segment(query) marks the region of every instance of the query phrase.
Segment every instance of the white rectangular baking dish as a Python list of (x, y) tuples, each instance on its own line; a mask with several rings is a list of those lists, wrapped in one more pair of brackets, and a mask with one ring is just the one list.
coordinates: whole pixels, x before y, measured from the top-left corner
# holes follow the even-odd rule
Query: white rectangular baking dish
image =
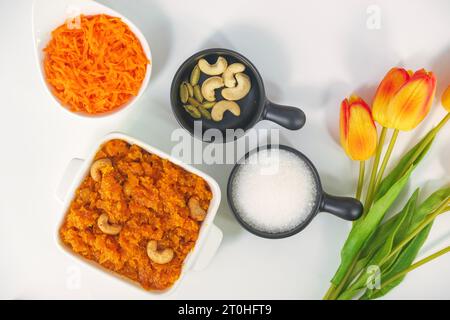
[(223, 236), (222, 232), (213, 222), (220, 204), (221, 196), (221, 191), (219, 185), (213, 178), (197, 169), (155, 148), (136, 139), (121, 133), (112, 133), (105, 136), (90, 153), (86, 160), (74, 159), (70, 162), (56, 191), (56, 195), (64, 204), (61, 210), (60, 217), (56, 232), (56, 241), (59, 247), (65, 252), (79, 261), (83, 261), (88, 266), (110, 274), (144, 290), (136, 283), (76, 254), (67, 248), (61, 241), (59, 237), (59, 229), (62, 224), (67, 211), (78, 187), (89, 172), (90, 167), (97, 152), (103, 144), (110, 140), (116, 139), (120, 139), (132, 144), (137, 145), (148, 152), (168, 160), (184, 169), (201, 177), (208, 183), (212, 193), (212, 197), (206, 218), (203, 222), (201, 226), (198, 239), (192, 251), (185, 259), (180, 277), (172, 287), (163, 291), (145, 291), (152, 295), (159, 296), (169, 294), (174, 291), (182, 280), (184, 275), (190, 270), (201, 270), (206, 267), (216, 252), (221, 242)]

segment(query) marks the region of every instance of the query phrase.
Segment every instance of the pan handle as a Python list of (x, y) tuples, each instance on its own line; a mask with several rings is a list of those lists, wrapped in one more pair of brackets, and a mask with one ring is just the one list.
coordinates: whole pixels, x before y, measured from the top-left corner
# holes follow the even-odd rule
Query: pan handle
[(320, 208), (321, 211), (330, 213), (338, 217), (346, 220), (353, 221), (359, 219), (362, 215), (364, 209), (362, 203), (358, 200), (354, 198), (346, 197), (338, 197), (334, 196), (324, 193), (322, 198), (322, 202)]
[(276, 123), (285, 128), (292, 130), (296, 130), (300, 129), (305, 125), (306, 121), (306, 117), (304, 112), (300, 109), (296, 107), (287, 106), (279, 105), (267, 100), (265, 105), (265, 109), (263, 115), (263, 119), (271, 121)]

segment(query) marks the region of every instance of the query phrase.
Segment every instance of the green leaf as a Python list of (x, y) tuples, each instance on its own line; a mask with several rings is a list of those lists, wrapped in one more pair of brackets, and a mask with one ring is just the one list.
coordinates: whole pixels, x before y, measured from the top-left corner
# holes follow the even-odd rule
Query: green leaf
[[(436, 191), (432, 194), (423, 202), (419, 206), (414, 212), (408, 224), (405, 220), (405, 226), (400, 229), (395, 239), (395, 245), (399, 244), (402, 240), (403, 241), (428, 215), (436, 210), (442, 203), (446, 199), (450, 196), (450, 187), (445, 187)], [(396, 254), (384, 265), (384, 270), (389, 271), (395, 261), (400, 253)]]
[[(385, 264), (382, 269), (382, 279), (388, 279), (398, 273), (403, 271), (412, 265), (428, 236), (432, 226), (432, 223), (426, 227), (402, 249), (399, 254), (393, 257), (390, 262)], [(415, 211), (408, 225), (406, 225), (400, 230), (395, 238), (395, 244), (399, 243), (403, 240), (431, 213), (438, 209), (442, 204), (450, 195), (450, 187), (445, 187), (436, 191), (427, 198)], [(403, 281), (404, 277), (401, 277), (380, 290), (370, 291), (366, 292), (364, 298), (373, 299), (383, 296), (397, 286)]]
[(392, 235), (394, 235), (393, 241), (397, 239), (396, 234), (400, 233), (404, 230), (403, 226), (405, 225), (409, 227), (409, 222), (416, 211), (417, 201), (419, 194), (420, 189), (418, 187), (412, 195), (405, 206), (400, 212), (381, 224), (375, 233), (371, 238), (363, 249), (361, 256), (365, 257), (368, 256), (372, 256), (375, 252), (379, 251), (382, 246), (385, 245), (388, 240), (388, 238), (392, 238)]
[(353, 289), (352, 288), (345, 290), (342, 294), (341, 293), (337, 299), (338, 300), (351, 300), (357, 296), (362, 292), (362, 290), (361, 288), (357, 288)]
[[(422, 160), (432, 146), (435, 136), (437, 132), (434, 130), (430, 130), (420, 141), (403, 156), (393, 170), (383, 179), (378, 188), (375, 197), (376, 200), (381, 198), (400, 177), (408, 170), (411, 165), (417, 166)], [(418, 155), (417, 153), (422, 147), (423, 149)]]
[(415, 167), (411, 166), (402, 177), (395, 182), (384, 195), (373, 204), (366, 216), (355, 223), (341, 251), (341, 263), (335, 275), (332, 280), (332, 284), (339, 285), (344, 278), (349, 268), (357, 257), (361, 248), (374, 232), (384, 217), (387, 211), (391, 206), (405, 186), (408, 181), (411, 174)]
[[(422, 247), (426, 240), (432, 227), (432, 222), (427, 226), (402, 250), (397, 259), (390, 269), (390, 270), (386, 272), (382, 272), (381, 281), (382, 284), (383, 279), (388, 279), (398, 273), (403, 271), (412, 265), (412, 264), (416, 258), (418, 253)], [(363, 295), (362, 299), (375, 299), (383, 296), (389, 292), (403, 281), (404, 277), (402, 277), (384, 287), (379, 290), (369, 290)]]
[(450, 187), (446, 186), (436, 191), (432, 194), (418, 207), (413, 216), (411, 222), (408, 229), (403, 233), (399, 233), (398, 237), (396, 240), (397, 243), (404, 239), (411, 232), (425, 219), (427, 215), (436, 210), (442, 203), (446, 199), (450, 196)]
[(364, 258), (360, 259), (355, 269), (359, 267), (359, 277), (338, 299), (345, 299), (346, 296), (350, 296), (354, 293), (361, 291), (365, 287), (370, 274), (366, 272), (365, 268), (369, 266), (378, 266), (381, 261), (391, 252), (397, 232), (403, 228), (404, 221), (409, 217), (411, 217), (416, 209), (417, 201), (419, 193), (419, 188), (413, 194), (403, 209), (396, 215), (387, 222), (383, 223), (365, 245), (361, 254)]

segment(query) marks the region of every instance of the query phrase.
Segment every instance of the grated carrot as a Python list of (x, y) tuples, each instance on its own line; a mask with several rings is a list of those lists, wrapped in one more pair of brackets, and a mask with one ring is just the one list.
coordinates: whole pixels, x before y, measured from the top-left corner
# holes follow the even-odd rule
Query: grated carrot
[(140, 41), (123, 21), (119, 18), (101, 14), (90, 16), (80, 15), (80, 26), (72, 29), (67, 22), (52, 31), (52, 37), (45, 50), (44, 66), (46, 78), (52, 89), (53, 94), (71, 111), (90, 114), (98, 114), (111, 111), (127, 103), (132, 97), (137, 95), (144, 79), (149, 61), (142, 48)]

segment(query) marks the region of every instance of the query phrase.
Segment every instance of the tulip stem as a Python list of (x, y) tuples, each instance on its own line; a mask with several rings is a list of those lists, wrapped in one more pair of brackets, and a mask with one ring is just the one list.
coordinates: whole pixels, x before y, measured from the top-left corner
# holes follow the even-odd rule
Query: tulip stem
[(361, 198), (363, 188), (364, 184), (365, 172), (365, 161), (360, 161), (359, 176), (357, 189), (356, 194), (356, 199), (360, 200)]
[(373, 164), (369, 186), (366, 197), (365, 210), (365, 212), (368, 212), (372, 203), (373, 199), (373, 194), (375, 190), (375, 184), (378, 170), (379, 162), (380, 164), (381, 155), (386, 137), (387, 132), (387, 128), (383, 126), (380, 136), (376, 152), (376, 155)]
[(323, 299), (326, 300), (336, 300), (348, 284), (349, 279), (359, 259), (360, 253), (358, 253), (358, 254), (353, 260), (347, 271), (347, 272), (342, 280), (338, 286), (335, 286), (333, 283), (332, 285), (327, 293), (325, 298)]
[(399, 134), (399, 130), (395, 129), (392, 135), (392, 137), (384, 158), (378, 174), (374, 190), (377, 190), (380, 184), (385, 172), (386, 168), (391, 156)]
[(450, 252), (450, 246), (445, 247), (447, 248), (442, 249), (415, 263), (410, 266), (404, 270), (384, 281), (381, 285), (380, 289), (384, 288), (385, 287), (396, 280), (404, 276), (410, 272), (423, 265), (449, 252)]
[(440, 131), (440, 130), (450, 119), (450, 112), (446, 114), (446, 115), (439, 123), (436, 127), (435, 129), (436, 131)]
[(427, 226), (434, 221), (435, 218), (440, 215), (449, 210), (450, 197), (447, 197), (441, 204), (438, 208), (428, 215), (426, 217), (408, 236), (404, 239), (386, 256), (380, 261), (379, 265), (381, 266), (391, 259), (395, 255), (408, 243)]
[(331, 284), (324, 297), (323, 296), (323, 300), (330, 300), (330, 298), (336, 288), (337, 287), (333, 284)]

